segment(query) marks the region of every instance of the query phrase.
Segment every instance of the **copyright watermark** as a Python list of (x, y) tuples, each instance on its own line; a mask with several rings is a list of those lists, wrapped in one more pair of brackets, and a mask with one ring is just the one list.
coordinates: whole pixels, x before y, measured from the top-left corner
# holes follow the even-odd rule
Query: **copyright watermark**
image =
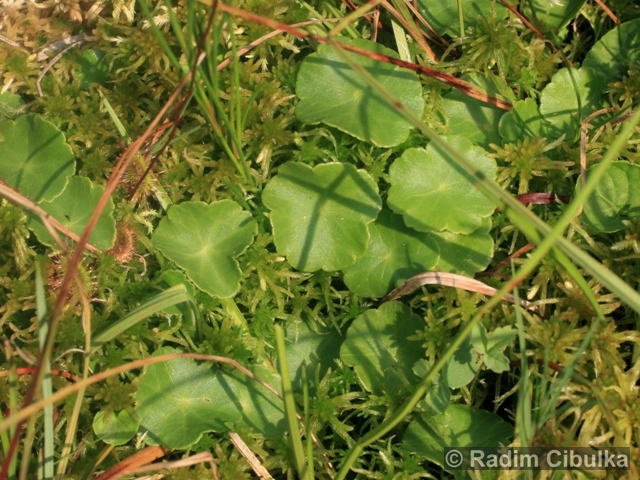
[(630, 462), (630, 447), (621, 447), (593, 448), (589, 447), (560, 447), (556, 448), (548, 447), (501, 447), (497, 448), (471, 447), (447, 447), (444, 451), (444, 467), (451, 470), (552, 470), (556, 469), (573, 470), (628, 470)]

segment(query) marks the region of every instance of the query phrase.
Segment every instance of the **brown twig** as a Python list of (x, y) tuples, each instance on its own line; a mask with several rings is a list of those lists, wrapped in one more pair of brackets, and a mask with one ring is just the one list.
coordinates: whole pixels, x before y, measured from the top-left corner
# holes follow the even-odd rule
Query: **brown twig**
[[(493, 296), (499, 291), (479, 281), (462, 275), (442, 272), (425, 272), (412, 277), (386, 295), (381, 301), (382, 303), (394, 300), (403, 296), (411, 293), (420, 287), (426, 285), (439, 285), (452, 287), (478, 293), (489, 296)], [(529, 310), (536, 311), (537, 307), (525, 300), (520, 300), (521, 305)], [(516, 303), (514, 297), (509, 294), (505, 294), (503, 299), (512, 303)]]
[(613, 21), (615, 25), (620, 25), (620, 21), (617, 17), (608, 7), (602, 0), (595, 0), (596, 2), (603, 10)]

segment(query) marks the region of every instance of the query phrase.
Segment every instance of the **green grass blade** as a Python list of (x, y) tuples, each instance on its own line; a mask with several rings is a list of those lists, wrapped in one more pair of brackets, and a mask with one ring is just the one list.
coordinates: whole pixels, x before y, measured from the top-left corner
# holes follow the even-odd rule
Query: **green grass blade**
[(310, 479), (305, 459), (304, 451), (299, 432), (300, 426), (297, 417), (297, 412), (294, 400), (292, 387), (289, 375), (286, 354), (284, 331), (281, 326), (275, 325), (275, 334), (279, 361), (285, 412), (288, 428), (296, 469), (300, 478), (305, 480)]
[[(43, 409), (44, 417), (44, 439), (42, 471), (43, 478), (47, 480), (53, 479), (54, 473), (54, 436), (53, 405), (49, 404)], [(39, 346), (42, 350), (45, 346), (48, 330), (48, 326), (47, 311), (43, 278), (39, 265), (36, 265), (36, 280), (35, 284), (36, 294), (36, 311), (38, 320), (39, 336)], [(42, 394), (45, 399), (50, 397), (53, 393), (50, 360), (46, 357), (43, 366)]]
[(172, 287), (162, 292), (138, 308), (92, 338), (91, 347), (91, 353), (94, 353), (97, 349), (134, 325), (148, 318), (158, 312), (168, 307), (184, 302), (188, 305), (195, 324), (197, 329), (196, 317), (197, 308), (194, 300), (188, 292), (184, 285), (180, 284)]

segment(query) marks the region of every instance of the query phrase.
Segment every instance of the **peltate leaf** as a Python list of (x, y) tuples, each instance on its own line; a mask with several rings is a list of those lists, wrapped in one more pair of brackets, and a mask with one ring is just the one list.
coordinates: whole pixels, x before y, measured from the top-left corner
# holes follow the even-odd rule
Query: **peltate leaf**
[(112, 412), (108, 415), (101, 411), (96, 414), (93, 423), (93, 430), (98, 438), (107, 444), (116, 446), (126, 444), (137, 433), (138, 429), (139, 423), (129, 411), (126, 409), (116, 413)]
[(499, 133), (505, 142), (512, 143), (533, 137), (546, 137), (549, 133), (552, 125), (541, 116), (537, 103), (531, 98), (526, 99), (516, 102), (511, 111), (504, 114), (500, 120), (499, 125)]
[(441, 34), (447, 34), (453, 37), (460, 37), (467, 34), (464, 32), (460, 32), (459, 20), (459, 8), (462, 8), (465, 29), (475, 27), (482, 17), (488, 18), (494, 9), (498, 18), (505, 18), (508, 12), (501, 4), (492, 0), (463, 0), (459, 3), (458, 0), (439, 0), (436, 2), (428, 0), (418, 0), (418, 6), (421, 13), (432, 28)]
[[(202, 434), (209, 431), (223, 432), (228, 430), (226, 423), (236, 423), (241, 421), (241, 409), (236, 400), (237, 389), (234, 382), (228, 377), (217, 371), (217, 367), (207, 363), (201, 365), (192, 359), (179, 358), (166, 362), (149, 365), (141, 378), (137, 394), (137, 411), (140, 422), (140, 430), (147, 434), (150, 443), (159, 444), (172, 449), (184, 449), (197, 442)], [(155, 352), (154, 356), (175, 352), (175, 349), (165, 347)]]
[(408, 307), (399, 302), (387, 302), (375, 311), (371, 309), (358, 316), (349, 327), (346, 338), (340, 350), (340, 357), (345, 364), (353, 367), (366, 388), (377, 395), (408, 390), (415, 386), (418, 379), (413, 372), (413, 365), (425, 355), (419, 341), (411, 341), (407, 338), (424, 329), (424, 321), (419, 317), (411, 313)]
[(15, 121), (5, 121), (0, 124), (0, 179), (32, 200), (36, 202), (52, 200), (62, 193), (67, 184), (68, 180), (75, 172), (75, 158), (62, 133), (51, 123), (36, 115), (22, 115)]
[(542, 23), (552, 32), (559, 32), (567, 26), (570, 21), (574, 19), (586, 2), (586, 0), (528, 0), (524, 4), (524, 14), (529, 18)]
[(581, 123), (588, 115), (605, 106), (604, 92), (606, 87), (606, 83), (601, 75), (594, 70), (584, 67), (579, 69), (571, 68), (564, 68), (560, 70), (553, 76), (551, 82), (542, 90), (540, 104), (540, 113), (553, 126), (551, 134), (557, 138), (566, 133), (568, 143), (572, 143), (578, 139)]
[[(451, 392), (447, 383), (445, 374), (439, 373), (434, 378), (430, 386), (424, 399), (420, 402), (420, 406), (430, 415), (436, 415), (441, 413), (449, 406), (451, 397)], [(417, 377), (424, 378), (431, 369), (433, 365), (425, 359), (420, 359), (414, 366), (413, 370)]]
[(619, 81), (626, 74), (631, 64), (640, 60), (640, 17), (636, 19), (623, 23), (607, 33), (599, 40), (587, 54), (583, 63), (583, 67), (589, 67), (600, 74), (605, 77), (607, 83)]
[[(39, 204), (47, 213), (78, 235), (82, 233), (97, 204), (104, 190), (104, 186), (94, 186), (88, 178), (78, 176), (74, 176), (69, 179), (68, 185), (62, 193), (51, 201), (44, 201)], [(116, 234), (115, 221), (112, 215), (114, 207), (113, 200), (109, 199), (105, 208), (89, 239), (90, 243), (100, 249), (107, 250), (113, 246)], [(57, 245), (38, 216), (29, 215), (28, 226), (36, 235), (41, 243), (51, 246)]]
[(401, 448), (405, 451), (427, 459), (439, 465), (443, 465), (445, 447), (460, 447), (497, 446), (508, 445), (513, 434), (513, 427), (496, 414), (465, 405), (454, 404), (449, 406), (442, 414), (430, 417), (425, 415), (414, 417), (404, 434)]
[[(300, 100), (296, 108), (296, 116), (303, 122), (311, 124), (322, 122), (352, 135), (361, 140), (368, 141), (382, 147), (392, 147), (404, 142), (413, 126), (398, 113), (397, 109), (388, 105), (329, 45), (319, 45), (318, 52), (308, 56), (301, 65), (296, 84), (296, 93)], [(421, 118), (424, 108), (421, 85), (418, 76), (413, 72), (394, 65), (353, 53), (346, 52), (348, 56), (364, 68), (411, 112)], [(360, 48), (397, 58), (397, 53), (387, 48), (368, 40), (340, 38), (340, 41)]]
[(491, 258), (493, 242), (489, 233), (490, 222), (487, 218), (482, 227), (468, 235), (445, 232), (419, 232), (406, 226), (401, 216), (394, 214), (384, 208), (378, 218), (369, 228), (371, 238), (365, 254), (357, 260), (354, 265), (344, 270), (344, 281), (350, 291), (362, 296), (373, 297), (382, 297), (393, 288), (416, 274), (436, 268), (442, 271), (471, 274), (485, 268)]
[[(598, 184), (595, 190), (585, 203), (583, 213), (588, 223), (597, 230), (601, 232), (615, 232), (625, 228), (624, 220), (640, 217), (640, 176), (640, 166), (626, 162), (613, 162)], [(587, 169), (587, 178), (589, 178), (589, 173), (594, 167)], [(576, 188), (578, 192), (580, 187), (578, 182)]]
[(276, 248), (279, 254), (286, 256), (289, 263), (298, 270), (313, 271), (321, 269), (328, 271), (339, 270), (350, 266), (365, 252), (369, 239), (368, 224), (374, 220), (381, 208), (381, 202), (376, 185), (369, 174), (348, 164), (330, 163), (312, 167), (299, 163), (291, 162), (281, 166), (277, 174), (265, 187), (262, 197), (264, 204), (271, 209), (271, 220)]
[[(410, 227), (420, 231), (439, 231), (446, 230), (456, 233), (470, 233), (476, 231), (482, 224), (484, 219), (492, 214), (496, 205), (474, 186), (474, 178), (456, 165), (455, 161), (433, 144), (429, 144), (426, 149), (415, 148), (406, 150), (390, 167), (389, 180), (391, 184), (388, 197), (388, 204), (393, 211), (403, 215), (405, 223)], [(471, 162), (488, 178), (495, 178), (497, 169), (495, 161), (488, 158), (482, 148), (473, 146), (470, 140), (463, 137), (453, 136), (447, 138), (448, 142)]]
[(233, 296), (238, 290), (240, 286), (241, 271), (234, 257), (240, 254), (249, 246), (257, 232), (257, 227), (249, 212), (244, 211), (238, 204), (230, 200), (222, 200), (208, 205), (202, 202), (186, 202), (171, 207), (166, 217), (162, 219), (152, 238), (154, 245), (165, 255), (183, 269), (198, 288), (214, 296), (224, 298)]
[[(473, 98), (455, 89), (443, 97), (442, 104), (442, 110), (446, 117), (450, 135), (456, 135), (465, 137), (475, 144), (487, 149), (491, 143), (500, 144), (499, 123), (501, 118), (505, 112), (498, 108)], [(494, 75), (486, 76), (475, 74), (462, 75), (461, 79), (473, 85), (477, 86), (479, 90), (494, 96), (501, 96), (511, 101), (515, 101), (513, 93), (500, 78)]]

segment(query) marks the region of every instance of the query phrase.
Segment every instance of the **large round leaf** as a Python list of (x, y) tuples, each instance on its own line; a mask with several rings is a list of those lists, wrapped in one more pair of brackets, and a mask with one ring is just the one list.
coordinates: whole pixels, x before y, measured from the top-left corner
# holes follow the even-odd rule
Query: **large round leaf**
[(437, 248), (429, 234), (417, 231), (407, 227), (401, 217), (387, 210), (383, 209), (375, 223), (369, 227), (371, 238), (366, 252), (355, 264), (345, 270), (344, 281), (350, 291), (362, 296), (371, 297), (382, 297), (398, 284), (414, 275), (433, 268), (438, 260)]
[(447, 34), (453, 37), (465, 36), (466, 32), (460, 32), (459, 15), (459, 7), (462, 11), (465, 29), (471, 27), (475, 27), (482, 18), (488, 18), (494, 8), (498, 18), (504, 18), (508, 13), (507, 9), (498, 2), (491, 0), (440, 0), (436, 1), (428, 0), (418, 0), (418, 6), (420, 11), (429, 24), (437, 31), (441, 34)]
[(369, 226), (371, 238), (365, 254), (357, 260), (354, 265), (344, 270), (344, 282), (352, 292), (364, 297), (382, 297), (392, 289), (411, 277), (422, 272), (436, 268), (441, 271), (471, 274), (484, 269), (492, 258), (493, 241), (489, 233), (491, 223), (488, 217), (479, 229), (470, 234), (456, 234), (448, 232), (419, 232), (406, 226), (401, 216), (383, 209), (375, 223)]
[[(603, 232), (613, 232), (626, 228), (622, 220), (640, 217), (640, 166), (624, 162), (614, 162), (608, 169), (594, 191), (584, 204), (584, 215), (589, 223), (597, 230)], [(587, 172), (587, 179), (590, 171), (595, 167), (591, 167)], [(579, 192), (579, 183), (575, 189)]]
[(245, 211), (236, 203), (230, 200), (224, 200), (208, 205), (202, 202), (187, 202), (173, 206), (169, 209), (167, 217), (163, 218), (153, 235), (152, 240), (155, 246), (180, 267), (184, 269), (187, 275), (198, 288), (214, 296), (224, 298), (233, 296), (238, 290), (241, 272), (235, 257), (244, 251), (250, 244), (257, 231), (257, 226), (249, 213)]
[[(52, 201), (44, 201), (39, 204), (47, 213), (78, 235), (83, 231), (104, 190), (104, 186), (94, 186), (88, 178), (73, 175), (64, 191)], [(105, 208), (89, 239), (90, 243), (100, 249), (107, 250), (113, 246), (116, 234), (115, 221), (112, 215), (114, 207), (113, 200), (109, 199)], [(39, 218), (35, 216), (29, 216), (28, 226), (36, 235), (41, 243), (51, 246), (56, 244), (54, 240)]]
[(528, 0), (522, 4), (523, 6), (523, 12), (527, 18), (530, 18), (542, 23), (552, 32), (560, 32), (563, 37), (565, 32), (560, 31), (569, 24), (568, 23), (574, 19), (586, 2), (586, 0)]
[[(505, 111), (469, 96), (461, 91), (454, 89), (443, 97), (441, 105), (451, 135), (464, 136), (477, 145), (488, 148), (491, 143), (500, 144), (499, 125), (500, 120)], [(494, 75), (486, 76), (474, 73), (461, 76), (463, 80), (494, 96), (500, 96), (515, 101), (513, 93), (500, 78)]]
[[(160, 444), (172, 449), (184, 449), (197, 442), (203, 433), (209, 431), (223, 432), (228, 430), (226, 423), (236, 423), (241, 421), (241, 407), (237, 401), (237, 389), (234, 382), (228, 377), (216, 371), (217, 367), (210, 364), (200, 364), (190, 359), (179, 358), (166, 362), (149, 365), (141, 378), (137, 394), (137, 411), (140, 422), (140, 430), (147, 434), (150, 443)], [(155, 352), (154, 356), (177, 351), (166, 347)]]
[[(393, 211), (404, 216), (405, 224), (419, 231), (447, 230), (451, 232), (468, 234), (475, 231), (482, 225), (483, 219), (491, 215), (496, 205), (491, 201), (474, 186), (474, 177), (464, 171), (444, 152), (431, 143), (425, 149), (415, 148), (406, 150), (390, 167), (389, 179), (391, 184), (388, 197), (388, 204)], [(494, 160), (488, 158), (482, 148), (473, 146), (470, 140), (463, 137), (455, 136), (446, 138), (449, 144), (463, 155), (488, 178), (495, 178), (497, 168)]]
[(540, 112), (545, 119), (552, 124), (552, 135), (557, 138), (566, 133), (568, 143), (574, 143), (578, 138), (582, 121), (590, 114), (605, 106), (604, 92), (606, 87), (606, 83), (601, 75), (591, 68), (563, 68), (554, 75), (551, 82), (542, 90), (540, 104)]
[(277, 175), (266, 185), (262, 196), (264, 204), (271, 209), (271, 219), (275, 244), (278, 252), (287, 257), (288, 262), (298, 270), (313, 271), (321, 269), (328, 271), (339, 270), (350, 266), (365, 252), (369, 239), (368, 224), (374, 220), (381, 208), (381, 202), (376, 185), (369, 174), (348, 164), (332, 163), (319, 165), (313, 168), (300, 163), (291, 162), (280, 166)]
[(453, 404), (449, 406), (442, 414), (434, 416), (417, 416), (412, 420), (404, 434), (401, 449), (427, 459), (439, 465), (443, 465), (445, 447), (481, 447), (485, 446), (496, 447), (509, 444), (513, 433), (513, 426), (501, 419), (501, 417), (493, 413), (466, 405)]
[(97, 437), (101, 440), (110, 445), (123, 445), (129, 441), (138, 431), (139, 421), (126, 409), (119, 412), (111, 412), (108, 416), (102, 411), (98, 412), (94, 418), (93, 425), (93, 429)]
[(370, 309), (356, 318), (348, 329), (346, 338), (340, 349), (340, 357), (346, 365), (353, 366), (359, 378), (368, 390), (378, 395), (410, 389), (419, 381), (413, 371), (414, 364), (425, 355), (419, 341), (407, 339), (424, 329), (424, 321), (419, 317), (411, 313), (408, 307), (399, 302), (388, 302), (376, 310)]
[[(413, 126), (405, 119), (377, 93), (328, 45), (320, 45), (317, 53), (311, 54), (303, 61), (297, 78), (296, 93), (300, 100), (296, 108), (296, 115), (301, 121), (311, 124), (321, 122), (333, 126), (358, 138), (383, 147), (391, 147), (404, 142)], [(363, 67), (411, 112), (418, 117), (422, 116), (424, 105), (421, 86), (417, 75), (413, 72), (394, 65), (353, 53), (346, 54)], [(344, 43), (392, 57), (398, 57), (394, 51), (370, 41), (359, 39), (350, 40), (339, 39)]]
[(512, 143), (533, 137), (547, 137), (552, 125), (541, 116), (539, 108), (535, 100), (530, 98), (516, 102), (513, 106), (513, 109), (502, 116), (499, 123), (499, 133), (505, 142)]
[(636, 62), (640, 60), (640, 18), (638, 18), (620, 25), (609, 32), (600, 39), (587, 54), (583, 63), (583, 67), (589, 67), (598, 72), (606, 78), (606, 82), (609, 83), (620, 80), (627, 72), (631, 63)]
[(62, 133), (51, 123), (36, 115), (25, 115), (20, 117), (15, 121), (5, 121), (0, 124), (0, 179), (35, 202), (52, 200), (62, 192), (67, 184), (68, 180), (75, 172), (75, 159), (71, 149), (66, 142)]

